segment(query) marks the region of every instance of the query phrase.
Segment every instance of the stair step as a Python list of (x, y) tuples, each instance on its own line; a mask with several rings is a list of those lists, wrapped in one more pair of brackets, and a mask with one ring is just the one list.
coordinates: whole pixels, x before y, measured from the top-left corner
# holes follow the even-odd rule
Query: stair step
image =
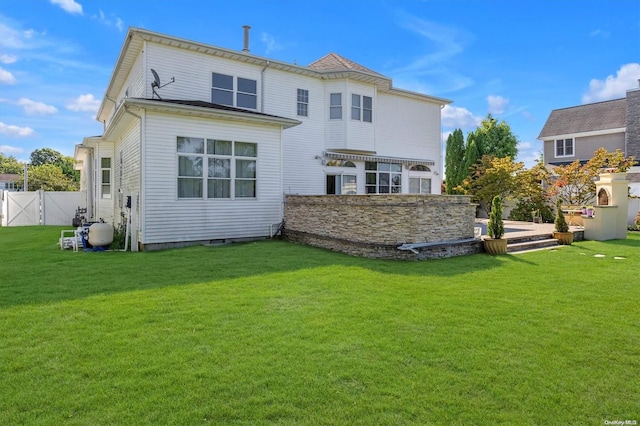
[(558, 240), (551, 238), (547, 238), (545, 239), (539, 239), (514, 243), (509, 243), (507, 247), (507, 253), (513, 253), (527, 251), (544, 249), (553, 248), (559, 246)]

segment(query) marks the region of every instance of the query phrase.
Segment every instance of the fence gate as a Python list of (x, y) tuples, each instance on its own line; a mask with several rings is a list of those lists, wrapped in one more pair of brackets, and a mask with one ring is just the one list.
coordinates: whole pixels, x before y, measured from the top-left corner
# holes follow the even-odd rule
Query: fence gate
[(15, 192), (3, 191), (2, 196), (2, 226), (21, 226), (44, 225), (72, 225), (72, 220), (75, 214), (76, 209), (82, 204), (81, 192), (47, 192), (43, 191), (25, 192)]

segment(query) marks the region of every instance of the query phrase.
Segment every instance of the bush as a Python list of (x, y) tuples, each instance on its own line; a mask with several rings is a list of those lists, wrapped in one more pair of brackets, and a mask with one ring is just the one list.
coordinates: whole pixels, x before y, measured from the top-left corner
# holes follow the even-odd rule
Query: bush
[(638, 211), (638, 213), (634, 219), (634, 224), (629, 226), (628, 229), (631, 231), (640, 231), (640, 211)]
[(493, 198), (492, 202), (492, 206), (488, 223), (487, 230), (489, 237), (496, 239), (502, 238), (504, 234), (504, 223), (502, 217), (502, 213), (503, 211), (502, 206), (501, 197), (497, 195)]
[(126, 228), (124, 224), (121, 224), (114, 228), (113, 241), (109, 247), (109, 250), (122, 250), (125, 246)]
[(532, 212), (537, 211), (542, 218), (542, 222), (547, 223), (553, 222), (554, 218), (554, 214), (551, 208), (547, 203), (541, 202), (536, 202), (530, 199), (520, 199), (510, 213), (508, 218), (511, 220), (529, 222), (533, 221), (533, 216)]
[(556, 208), (555, 229), (558, 232), (567, 232), (569, 231), (569, 227), (564, 217), (564, 216), (561, 205), (561, 200), (558, 200), (557, 203)]

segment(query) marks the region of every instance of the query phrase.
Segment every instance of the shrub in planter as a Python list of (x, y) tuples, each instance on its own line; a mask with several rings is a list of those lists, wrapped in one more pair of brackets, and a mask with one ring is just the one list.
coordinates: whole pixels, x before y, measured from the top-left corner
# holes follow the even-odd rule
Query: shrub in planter
[(502, 238), (504, 234), (504, 223), (502, 217), (502, 204), (500, 196), (495, 196), (492, 201), (492, 206), (487, 228), (487, 232), (490, 238), (484, 240), (484, 246), (486, 251), (491, 254), (501, 254), (506, 253), (507, 247), (507, 240)]
[(555, 228), (555, 232), (553, 233), (553, 237), (558, 240), (560, 244), (566, 245), (570, 245), (573, 241), (573, 233), (569, 232), (569, 227), (564, 217), (561, 205), (561, 201), (558, 199), (556, 209)]

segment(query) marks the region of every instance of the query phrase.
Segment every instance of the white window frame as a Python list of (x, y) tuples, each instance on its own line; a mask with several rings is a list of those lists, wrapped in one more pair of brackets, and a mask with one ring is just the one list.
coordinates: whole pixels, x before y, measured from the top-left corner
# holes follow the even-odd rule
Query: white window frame
[[(255, 142), (237, 141), (221, 138), (212, 138), (190, 137), (178, 136), (176, 139), (176, 156), (177, 166), (176, 173), (176, 199), (181, 200), (234, 200), (247, 199), (254, 200), (258, 198), (258, 152), (259, 144)], [(181, 156), (188, 157), (194, 157), (200, 159), (200, 163), (201, 171), (199, 176), (181, 176), (179, 173), (179, 161)], [(201, 197), (190, 197), (180, 196), (180, 179), (188, 179), (199, 180)], [(219, 180), (229, 181), (228, 193), (229, 197), (209, 197), (209, 182)], [(177, 151), (177, 144), (180, 138), (193, 139), (197, 141), (202, 141), (202, 152), (181, 152)], [(217, 160), (228, 161), (228, 177), (210, 176), (209, 160)], [(253, 181), (253, 196), (244, 196), (238, 193), (239, 187), (236, 183)], [(215, 141), (222, 142), (229, 142), (231, 147), (230, 153), (219, 153), (211, 152), (210, 146), (215, 146)], [(237, 150), (238, 144), (247, 144), (255, 146), (255, 156), (245, 155), (238, 155)], [(242, 162), (253, 162), (253, 176), (238, 176), (242, 169), (238, 166)], [(210, 141), (213, 145), (208, 145)]]
[(297, 116), (308, 117), (309, 103), (309, 90), (297, 88)]
[[(100, 198), (105, 199), (112, 199), (113, 186), (112, 177), (113, 179), (112, 167), (113, 161), (112, 157), (100, 157)], [(108, 166), (103, 165), (105, 160), (108, 160)], [(106, 182), (105, 181), (105, 176), (107, 176)], [(105, 192), (105, 188), (109, 189)]]
[[(372, 162), (367, 161), (365, 164), (365, 194), (398, 194), (402, 193), (402, 164), (380, 162), (370, 161)], [(389, 180), (387, 184), (383, 184), (381, 177), (384, 175), (388, 175)], [(376, 169), (369, 169), (366, 167), (370, 164), (376, 164)], [(375, 184), (369, 182), (370, 177), (375, 174)], [(388, 188), (389, 192), (380, 192), (380, 188)], [(399, 184), (394, 184), (394, 178), (398, 179)], [(375, 188), (375, 192), (370, 191), (371, 188)]]
[[(331, 120), (343, 120), (343, 114), (342, 105), (343, 107), (342, 98), (342, 93), (330, 93), (329, 118)], [(335, 95), (339, 95), (335, 97), (335, 98), (339, 100), (339, 103), (334, 103), (334, 94)], [(335, 113), (336, 117), (333, 118), (334, 112), (339, 112), (339, 117)]]
[[(574, 138), (566, 138), (564, 139), (558, 139), (554, 140), (554, 150), (556, 158), (571, 157), (575, 157), (575, 142)], [(559, 148), (558, 143), (562, 143), (562, 154), (558, 153), (560, 152)], [(571, 154), (566, 154), (568, 146), (571, 148)]]
[(353, 93), (351, 97), (351, 119), (355, 121), (369, 122), (370, 123), (372, 122), (373, 112), (373, 98), (369, 96), (361, 95)]
[[(330, 195), (353, 195), (357, 194), (357, 175), (352, 172), (347, 173), (345, 172), (328, 172), (325, 176), (325, 194)], [(326, 180), (331, 176), (336, 179), (335, 186), (336, 194), (328, 194), (328, 187), (326, 187)], [(349, 178), (352, 182), (345, 183), (345, 177)]]
[[(257, 110), (258, 106), (258, 89), (257, 80), (244, 77), (230, 75), (216, 72), (212, 72), (211, 77), (211, 102), (223, 105), (253, 110)], [(231, 93), (232, 103), (218, 102), (214, 99), (214, 91)], [(214, 86), (214, 76), (216, 75), (232, 79), (231, 80), (231, 88), (219, 86)], [(239, 88), (240, 84), (240, 80), (255, 84), (255, 92), (241, 91)], [(239, 99), (242, 97), (251, 97), (254, 99), (255, 107), (240, 106)]]
[[(432, 194), (432, 181), (431, 177), (421, 176), (413, 176), (409, 175), (409, 193), (414, 194)], [(412, 181), (416, 180), (418, 181), (418, 192), (412, 192)]]

